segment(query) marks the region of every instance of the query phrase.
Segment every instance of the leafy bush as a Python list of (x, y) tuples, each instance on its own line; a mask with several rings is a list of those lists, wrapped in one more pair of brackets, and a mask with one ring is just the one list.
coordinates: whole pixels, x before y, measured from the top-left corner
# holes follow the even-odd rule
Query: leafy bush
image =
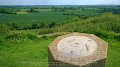
[(119, 34), (115, 36), (114, 37), (115, 40), (119, 40), (120, 42), (120, 34)]
[(12, 33), (14, 34), (10, 34), (6, 36), (6, 40), (7, 39), (20, 40), (30, 39), (31, 40), (38, 39), (38, 38), (35, 34), (27, 33), (29, 34), (21, 33)]
[(35, 40), (38, 39), (37, 35), (33, 34), (27, 34), (28, 39), (34, 40), (35, 38)]
[(46, 34), (56, 32), (56, 29), (54, 28), (47, 28), (43, 29), (40, 29), (38, 34), (42, 35), (40, 34)]
[(92, 23), (99, 26), (100, 28), (108, 31), (111, 31), (119, 33), (120, 31), (120, 16), (118, 15), (112, 15), (112, 13), (105, 13), (100, 16), (98, 17), (95, 17), (88, 19), (88, 23)]
[(4, 35), (8, 33), (9, 33), (10, 30), (8, 26), (4, 25), (0, 25), (0, 35)]
[(42, 38), (46, 39), (49, 38), (45, 35), (43, 35)]
[(10, 39), (17, 40), (22, 40), (26, 38), (27, 38), (26, 34), (22, 33), (12, 33), (14, 34), (10, 34), (6, 36), (6, 39)]

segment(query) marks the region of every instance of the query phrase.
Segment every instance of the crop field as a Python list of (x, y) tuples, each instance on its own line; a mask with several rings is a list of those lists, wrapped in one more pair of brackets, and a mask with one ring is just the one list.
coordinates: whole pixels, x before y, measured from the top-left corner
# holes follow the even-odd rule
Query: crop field
[(25, 24), (32, 23), (30, 24), (35, 23), (46, 23), (59, 22), (57, 23), (63, 22), (68, 18), (72, 17), (73, 16), (62, 15), (62, 12), (51, 12), (45, 11), (47, 12), (32, 13), (20, 14), (0, 14), (0, 23), (8, 23), (12, 22), (21, 23), (27, 23)]

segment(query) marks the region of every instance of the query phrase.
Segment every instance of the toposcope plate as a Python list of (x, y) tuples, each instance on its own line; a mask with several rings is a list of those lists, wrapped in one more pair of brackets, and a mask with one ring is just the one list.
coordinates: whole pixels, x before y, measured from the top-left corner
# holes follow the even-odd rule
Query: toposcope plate
[(92, 39), (88, 37), (84, 36), (71, 36), (64, 38), (58, 42), (57, 47), (58, 51), (60, 51), (63, 55), (73, 57), (81, 57), (90, 55), (96, 51), (97, 49), (97, 43)]

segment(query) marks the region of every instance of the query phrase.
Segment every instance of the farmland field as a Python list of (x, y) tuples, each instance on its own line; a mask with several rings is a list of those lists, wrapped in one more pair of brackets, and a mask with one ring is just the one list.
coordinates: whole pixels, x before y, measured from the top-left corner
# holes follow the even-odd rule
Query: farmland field
[[(73, 16), (62, 15), (62, 12), (51, 12), (45, 11), (47, 12), (34, 13), (20, 14), (0, 14), (0, 23), (7, 23), (11, 22), (24, 23), (28, 24), (29, 23), (45, 23), (58, 22), (58, 23), (63, 22), (68, 18), (72, 17)], [(4, 20), (5, 19), (7, 20)]]
[[(119, 5), (117, 6), (61, 6), (55, 5), (57, 6), (10, 6), (8, 7), (4, 6), (0, 6), (0, 67), (48, 67), (48, 46), (55, 38), (59, 36), (59, 35), (46, 36), (45, 34), (50, 34), (60, 32), (74, 32), (87, 33), (94, 34), (107, 42), (108, 42), (108, 53), (106, 61), (106, 67), (119, 67), (120, 65), (120, 51), (120, 9)], [(43, 37), (38, 37), (41, 36)]]

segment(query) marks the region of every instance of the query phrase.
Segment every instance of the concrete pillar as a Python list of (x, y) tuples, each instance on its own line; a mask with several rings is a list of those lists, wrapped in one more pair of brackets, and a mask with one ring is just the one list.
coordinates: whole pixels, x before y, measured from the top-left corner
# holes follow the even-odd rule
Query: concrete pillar
[(49, 46), (48, 49), (48, 59), (49, 67), (105, 67), (105, 62), (107, 55), (107, 51), (108, 43), (96, 36), (92, 34), (78, 33), (74, 32), (76, 33), (73, 33), (57, 37)]

